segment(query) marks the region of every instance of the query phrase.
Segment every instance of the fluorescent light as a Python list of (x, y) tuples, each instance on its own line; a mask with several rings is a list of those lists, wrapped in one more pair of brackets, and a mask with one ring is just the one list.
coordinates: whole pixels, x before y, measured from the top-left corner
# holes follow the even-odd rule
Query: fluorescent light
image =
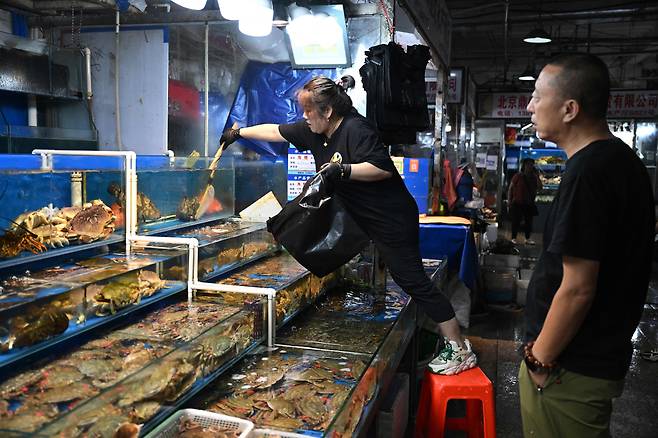
[(271, 0), (251, 0), (244, 6), (248, 8), (246, 13), (239, 18), (239, 30), (246, 35), (257, 37), (261, 37), (269, 35), (272, 31), (273, 9)]
[(519, 75), (518, 79), (522, 81), (532, 81), (536, 80), (534, 69), (530, 66), (528, 66), (524, 72)]
[(240, 6), (240, 0), (216, 0), (221, 14), (225, 19), (230, 20), (239, 20), (242, 12), (245, 8)]
[(190, 9), (196, 10), (200, 10), (204, 8), (207, 0), (172, 0), (172, 1), (180, 6)]
[(525, 42), (535, 44), (541, 44), (548, 43), (552, 41), (552, 39), (548, 33), (542, 28), (536, 28), (531, 31), (524, 39)]

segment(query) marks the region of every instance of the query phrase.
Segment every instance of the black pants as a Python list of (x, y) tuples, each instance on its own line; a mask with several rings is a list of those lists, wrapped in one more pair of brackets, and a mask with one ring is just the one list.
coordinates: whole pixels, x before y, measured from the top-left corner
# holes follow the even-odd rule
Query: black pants
[(437, 289), (427, 275), (422, 264), (417, 237), (416, 242), (400, 246), (398, 245), (391, 246), (375, 239), (375, 244), (395, 283), (416, 301), (420, 309), (424, 310), (431, 319), (438, 323), (452, 319), (455, 315), (453, 308), (446, 296)]
[(512, 239), (516, 239), (522, 221), (524, 222), (524, 228), (525, 238), (528, 239), (531, 237), (534, 213), (534, 206), (530, 205), (512, 204), (510, 208), (510, 213), (512, 224)]

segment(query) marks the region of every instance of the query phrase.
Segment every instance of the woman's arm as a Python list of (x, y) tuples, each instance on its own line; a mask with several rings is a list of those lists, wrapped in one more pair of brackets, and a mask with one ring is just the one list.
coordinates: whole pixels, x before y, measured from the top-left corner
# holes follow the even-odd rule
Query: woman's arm
[(367, 182), (371, 182), (383, 180), (391, 177), (393, 173), (381, 169), (368, 162), (363, 162), (365, 163), (351, 164), (351, 169), (350, 180), (362, 181)]
[(280, 133), (278, 124), (263, 124), (240, 128), (240, 137), (248, 139), (265, 141), (272, 142), (285, 142), (286, 140)]

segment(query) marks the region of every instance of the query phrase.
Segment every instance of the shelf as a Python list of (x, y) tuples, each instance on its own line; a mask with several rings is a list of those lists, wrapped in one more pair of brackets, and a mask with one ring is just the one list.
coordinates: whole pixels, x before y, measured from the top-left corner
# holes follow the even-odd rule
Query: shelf
[[(354, 349), (349, 342), (362, 335), (364, 328), (356, 324), (323, 334), (323, 340), (332, 346), (339, 346), (345, 349), (325, 348), (308, 339), (300, 344), (277, 343), (277, 349), (270, 351), (263, 349), (245, 358), (191, 401), (190, 406), (247, 419), (254, 422), (258, 428), (297, 433), (312, 436), (356, 436), (368, 426), (413, 335), (416, 323), (416, 307), (405, 294), (393, 293), (394, 297), (385, 304), (369, 300), (364, 296), (332, 290), (318, 306), (311, 308), (295, 322), (296, 329), (290, 328), (284, 331), (309, 334), (318, 328), (314, 323), (328, 314), (333, 314), (337, 322), (344, 317), (371, 323), (388, 310), (395, 313), (395, 318), (379, 322), (387, 327), (376, 339), (376, 345), (366, 353)], [(274, 396), (277, 400), (285, 398), (296, 408), (282, 420), (268, 409), (254, 409), (252, 396), (256, 392)], [(314, 421), (312, 405), (314, 399), (328, 410)], [(307, 406), (312, 408), (304, 415), (295, 416), (294, 411)]]
[(240, 311), (218, 322), (190, 341), (180, 344), (176, 348), (149, 362), (145, 366), (75, 407), (63, 416), (43, 427), (38, 433), (48, 436), (85, 436), (84, 429), (78, 429), (82, 418), (105, 411), (113, 412), (119, 425), (130, 420), (133, 410), (142, 404), (156, 401), (144, 419), (144, 431), (153, 428), (225, 370), (262, 342), (262, 338), (252, 339), (251, 332), (241, 332), (240, 327), (253, 327), (253, 313), (245, 311)]
[(34, 357), (60, 344), (87, 333), (92, 330), (100, 328), (116, 321), (119, 319), (138, 311), (145, 309), (156, 303), (161, 301), (187, 289), (187, 284), (182, 282), (172, 281), (153, 295), (142, 299), (139, 303), (119, 310), (114, 314), (108, 316), (95, 318), (80, 325), (70, 324), (68, 328), (61, 334), (31, 346), (18, 349), (14, 352), (0, 355), (0, 372), (7, 367), (21, 361), (27, 361), (27, 359)]
[(49, 258), (57, 257), (71, 254), (79, 252), (125, 241), (125, 236), (114, 233), (105, 239), (86, 244), (77, 244), (66, 246), (62, 248), (56, 248), (35, 254), (25, 251), (13, 258), (0, 261), (0, 269), (3, 269), (23, 265), (29, 263), (39, 262)]
[(138, 233), (144, 235), (152, 235), (164, 233), (206, 225), (219, 220), (229, 218), (230, 214), (225, 215), (211, 215), (192, 221), (185, 221), (175, 218), (159, 221), (142, 223), (138, 225)]
[[(2, 420), (15, 422), (10, 428), (30, 433), (40, 430), (46, 436), (79, 436), (85, 431), (76, 429), (86, 415), (104, 412), (109, 417), (121, 416), (121, 422), (128, 421), (133, 407), (139, 407), (139, 403), (160, 398), (158, 403), (145, 413), (143, 421), (153, 417), (161, 406), (175, 407), (177, 403), (166, 403), (165, 399), (174, 397), (180, 403), (235, 361), (262, 340), (262, 333), (254, 337), (255, 329), (260, 326), (256, 313), (210, 302), (195, 302), (191, 306), (184, 300), (164, 301), (144, 315), (133, 315), (132, 323), (98, 336), (41, 362), (0, 384), (0, 390), (12, 410), (23, 407), (21, 413)], [(57, 384), (57, 379), (69, 378), (72, 394)], [(185, 368), (189, 379), (177, 379), (171, 370), (182, 372)], [(28, 419), (37, 416), (35, 412), (44, 414), (30, 423)], [(57, 404), (57, 412), (52, 412), (53, 404)], [(157, 391), (148, 395), (141, 391)], [(18, 421), (17, 416), (26, 421)]]

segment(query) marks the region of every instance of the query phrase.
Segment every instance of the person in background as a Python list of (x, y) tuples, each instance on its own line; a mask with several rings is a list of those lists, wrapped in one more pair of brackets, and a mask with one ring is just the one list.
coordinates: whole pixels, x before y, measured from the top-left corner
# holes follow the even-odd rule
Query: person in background
[[(351, 99), (346, 92), (346, 87), (354, 84), (354, 78), (344, 76), (339, 85), (327, 77), (316, 77), (306, 83), (298, 93), (298, 101), (304, 112), (302, 120), (291, 124), (265, 124), (225, 131), (220, 141), (227, 146), (240, 138), (277, 142), (289, 142), (300, 150), (310, 150), (314, 157), (317, 171), (323, 172), (335, 195), (339, 196), (346, 209), (374, 242), (394, 281), (424, 309), (430, 318), (436, 322), (447, 341), (444, 348), (429, 365), (433, 372), (443, 374), (455, 374), (475, 366), (476, 358), (468, 341), (462, 338), (453, 308), (447, 298), (435, 288), (425, 272), (420, 255), (418, 208), (395, 167), (388, 152), (371, 123), (353, 108)], [(340, 157), (340, 162), (335, 162), (334, 157)]]
[(632, 149), (609, 132), (606, 117), (610, 86), (608, 69), (601, 59), (591, 54), (573, 54), (556, 57), (545, 66), (537, 79), (528, 108), (539, 137), (556, 143), (568, 156), (565, 172), (547, 217), (541, 254), (529, 284), (526, 309), (526, 340), (519, 375), (519, 390), (524, 436), (533, 438), (555, 437), (610, 438), (610, 422), (613, 398), (620, 397), (633, 352), (632, 337), (643, 312), (651, 272), (655, 221), (654, 202), (650, 179), (645, 166)]
[(537, 171), (534, 165), (534, 160), (528, 157), (522, 161), (521, 170), (514, 175), (508, 189), (508, 202), (512, 225), (512, 241), (515, 245), (517, 236), (522, 220), (524, 225), (525, 243), (529, 245), (534, 245), (535, 243), (531, 238), (533, 222), (533, 217), (538, 214), (535, 198), (538, 191), (543, 187)]

